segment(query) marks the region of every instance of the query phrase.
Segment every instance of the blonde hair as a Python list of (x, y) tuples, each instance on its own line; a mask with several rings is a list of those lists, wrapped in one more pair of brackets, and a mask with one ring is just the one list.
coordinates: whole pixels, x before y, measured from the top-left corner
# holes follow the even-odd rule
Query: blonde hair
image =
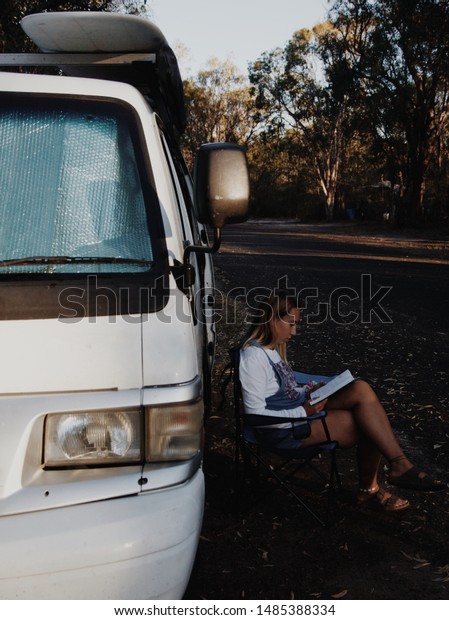
[(286, 347), (285, 343), (274, 345), (273, 320), (282, 318), (290, 315), (292, 310), (298, 307), (295, 297), (285, 290), (277, 290), (262, 300), (257, 309), (257, 314), (247, 334), (242, 346), (243, 350), (250, 345), (250, 340), (255, 340), (264, 347), (271, 347), (275, 349), (283, 360), (287, 363), (286, 352)]

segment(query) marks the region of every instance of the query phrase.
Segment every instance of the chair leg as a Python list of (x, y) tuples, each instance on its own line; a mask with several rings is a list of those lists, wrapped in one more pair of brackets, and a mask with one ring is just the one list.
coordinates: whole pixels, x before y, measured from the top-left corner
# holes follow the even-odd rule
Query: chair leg
[[(240, 501), (242, 481), (245, 477), (245, 473), (243, 471), (243, 479), (241, 473), (242, 462), (244, 459), (244, 450), (240, 444), (240, 443), (237, 439), (235, 447), (235, 482), (234, 480), (235, 488), (234, 486), (235, 494), (234, 492), (235, 507), (237, 511), (240, 509)], [(243, 462), (243, 468), (245, 468), (245, 463)]]
[[(323, 518), (302, 499), (287, 480), (296, 473), (297, 469), (294, 469), (285, 479), (278, 474), (278, 469), (274, 468), (263, 459), (258, 446), (253, 448), (249, 446), (242, 440), (236, 441), (235, 452), (235, 494), (236, 510), (241, 509), (241, 494), (243, 482), (241, 476), (241, 467), (243, 467), (244, 475), (244, 480), (249, 471), (259, 479), (261, 468), (265, 469), (268, 473), (277, 483), (282, 488), (292, 496), (300, 507), (308, 513), (323, 527), (329, 526), (334, 520), (332, 516), (335, 512), (336, 499), (335, 494), (336, 487), (341, 489), (341, 482), (338, 473), (335, 450), (330, 450), (329, 459), (330, 457), (330, 471), (328, 477), (323, 477), (327, 487), (326, 491), (327, 497), (325, 511), (325, 515)], [(308, 462), (309, 466), (314, 464)]]
[(328, 489), (328, 495), (327, 508), (326, 521), (329, 526), (331, 523), (331, 515), (335, 512), (337, 503), (336, 498), (336, 491), (340, 491), (342, 487), (337, 465), (336, 453), (335, 450), (331, 450), (329, 455), (330, 459), (330, 471)]
[(302, 500), (289, 484), (288, 484), (278, 475), (276, 471), (270, 468), (263, 460), (259, 455), (255, 454), (255, 456), (259, 464), (267, 470), (275, 478), (279, 485), (283, 488), (296, 500), (298, 504), (310, 514), (322, 527), (326, 527), (327, 523), (321, 519), (319, 515), (306, 503)]
[[(239, 510), (241, 503), (241, 493), (242, 487), (246, 478), (247, 471), (252, 471), (251, 455), (252, 453), (242, 440), (237, 439), (235, 447), (235, 501), (236, 509)], [(243, 470), (243, 477), (241, 474), (241, 470)]]

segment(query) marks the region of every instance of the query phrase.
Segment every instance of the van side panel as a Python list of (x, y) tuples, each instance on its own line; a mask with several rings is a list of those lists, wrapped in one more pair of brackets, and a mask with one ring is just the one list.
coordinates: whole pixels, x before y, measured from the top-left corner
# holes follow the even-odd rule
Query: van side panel
[(187, 298), (176, 287), (173, 281), (171, 283), (170, 298), (164, 309), (160, 312), (145, 316), (142, 321), (143, 365), (143, 386), (187, 383), (200, 374), (198, 367), (192, 322), (191, 311)]

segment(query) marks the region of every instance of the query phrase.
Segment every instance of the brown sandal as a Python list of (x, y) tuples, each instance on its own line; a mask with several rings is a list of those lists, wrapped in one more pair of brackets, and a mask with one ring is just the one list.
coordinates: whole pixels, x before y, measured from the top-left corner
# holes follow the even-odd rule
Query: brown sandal
[(360, 491), (357, 500), (357, 506), (365, 508), (370, 508), (384, 512), (398, 512), (406, 510), (410, 507), (410, 502), (391, 493), (379, 487), (375, 490), (368, 489)]

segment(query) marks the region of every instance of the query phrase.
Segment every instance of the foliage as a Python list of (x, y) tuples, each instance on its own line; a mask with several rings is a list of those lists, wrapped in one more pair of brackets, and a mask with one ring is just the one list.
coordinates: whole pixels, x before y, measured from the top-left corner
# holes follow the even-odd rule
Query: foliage
[(188, 120), (188, 131), (183, 140), (183, 150), (189, 166), (193, 163), (194, 155), (200, 144), (210, 142), (230, 142), (248, 144), (254, 131), (255, 123), (252, 113), (252, 100), (247, 83), (244, 77), (230, 61), (222, 63), (212, 58), (207, 64), (206, 68), (199, 72), (197, 77), (185, 82), (185, 97)]
[(447, 99), (449, 60), (449, 4), (444, 0), (380, 0), (374, 3), (367, 0), (340, 0), (334, 4), (333, 12), (334, 22), (341, 32), (349, 27), (356, 28), (362, 35), (357, 38), (342, 37), (342, 43), (348, 55), (363, 57), (363, 69), (358, 76), (359, 84), (366, 89), (363, 104), (367, 124), (370, 128), (375, 147), (385, 158), (387, 175), (392, 185), (397, 185), (402, 195), (402, 216), (408, 219), (422, 219), (424, 214), (426, 180), (437, 134), (441, 148), (441, 121), (448, 114)]
[[(432, 205), (434, 214), (443, 219), (448, 217), (448, 161), (449, 3), (445, 0), (336, 0), (329, 14), (329, 20), (312, 31), (304, 30), (296, 32), (284, 48), (265, 53), (250, 68), (250, 79), (256, 91), (256, 102), (267, 133), (273, 136), (278, 149), (287, 149), (290, 157), (295, 153), (298, 172), (315, 194), (320, 192), (325, 201), (327, 219), (333, 218), (336, 208), (357, 207), (366, 214), (371, 195), (382, 197), (378, 215), (387, 210), (392, 222), (423, 221)], [(308, 176), (301, 169), (300, 161), (307, 162)], [(298, 205), (304, 199), (297, 194)]]
[[(353, 66), (342, 61), (332, 25), (328, 23), (313, 31), (301, 30), (295, 33), (284, 49), (278, 49), (264, 55), (250, 68), (250, 80), (257, 92), (256, 103), (267, 127), (278, 130), (284, 139), (283, 147), (301, 154), (315, 174), (315, 186), (324, 194), (327, 220), (333, 218), (337, 191), (344, 154), (347, 147), (353, 121)], [(285, 141), (286, 135), (295, 138), (289, 142)]]
[[(327, 21), (311, 30), (296, 30), (284, 47), (265, 52), (250, 65), (248, 80), (228, 61), (210, 60), (202, 71), (185, 82), (185, 95), (189, 126), (181, 144), (188, 163), (192, 167), (195, 152), (201, 143), (212, 141), (238, 142), (246, 145), (251, 173), (255, 212), (264, 215), (282, 215), (305, 218), (325, 215), (329, 219), (343, 216), (346, 208), (356, 209), (360, 215), (378, 217), (387, 211), (391, 222), (405, 224), (430, 220), (449, 222), (449, 3), (445, 0), (333, 0)], [(112, 10), (133, 13), (148, 12), (146, 0), (83, 0), (64, 2), (53, 0), (3, 0), (0, 7), (0, 51), (25, 51), (33, 49), (18, 24), (25, 14), (49, 10)]]

